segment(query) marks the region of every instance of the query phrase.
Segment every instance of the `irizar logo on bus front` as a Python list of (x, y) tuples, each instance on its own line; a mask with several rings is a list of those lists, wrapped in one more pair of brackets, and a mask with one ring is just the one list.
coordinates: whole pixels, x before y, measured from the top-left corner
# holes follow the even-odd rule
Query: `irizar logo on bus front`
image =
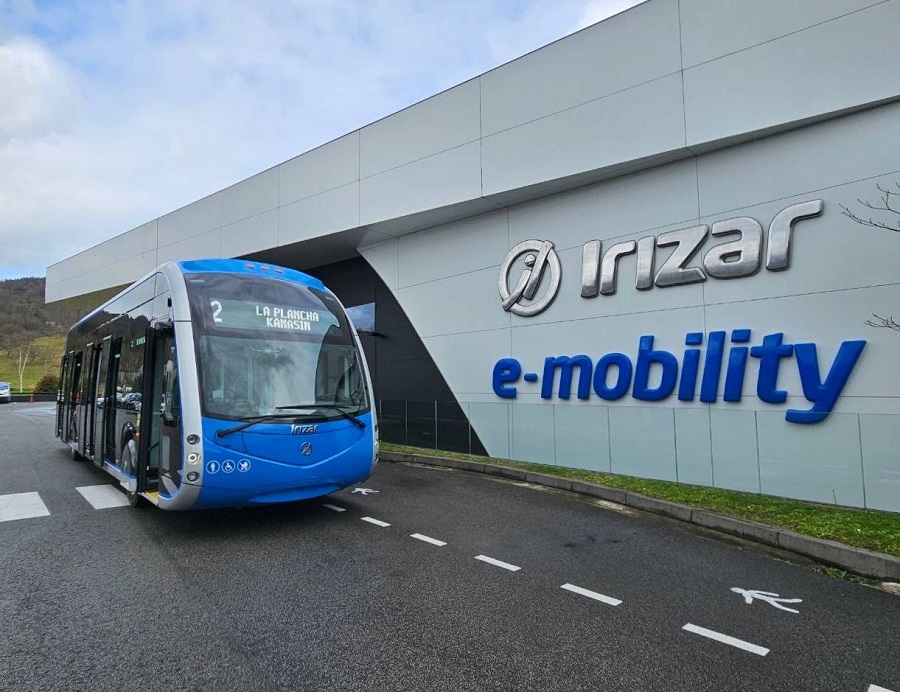
[[(685, 335), (684, 346), (698, 347), (706, 341), (705, 355), (700, 348), (686, 348), (681, 361), (671, 352), (654, 348), (656, 336), (641, 335), (635, 362), (624, 353), (610, 352), (595, 361), (587, 354), (550, 356), (544, 359), (542, 372), (525, 372), (517, 358), (500, 358), (493, 368), (493, 390), (499, 398), (517, 398), (517, 382), (541, 383), (540, 398), (569, 400), (577, 371), (576, 397), (585, 401), (593, 394), (604, 400), (618, 400), (630, 390), (632, 398), (648, 401), (662, 401), (677, 391), (678, 401), (694, 401), (699, 383), (699, 400), (705, 404), (717, 402), (723, 362), (726, 366), (722, 401), (740, 402), (749, 357), (759, 360), (756, 394), (762, 402), (784, 404), (790, 394), (776, 385), (783, 360), (795, 358), (804, 397), (813, 404), (808, 410), (787, 409), (784, 420), (805, 425), (824, 421), (833, 409), (867, 343), (864, 339), (843, 341), (825, 377), (821, 375), (816, 343), (784, 343), (784, 333), (765, 334), (761, 343), (750, 347), (751, 329), (732, 329), (730, 349), (726, 346), (727, 331), (691, 332)], [(738, 217), (706, 225), (701, 225), (614, 244), (601, 256), (601, 240), (587, 241), (582, 250), (581, 298), (612, 295), (616, 292), (618, 259), (637, 252), (635, 288), (642, 291), (706, 281), (707, 277), (733, 279), (753, 275), (761, 269), (763, 258), (763, 230), (760, 222), (748, 217)], [(561, 266), (551, 241), (527, 240), (512, 249), (501, 266), (498, 286), (503, 310), (524, 317), (536, 316), (554, 301), (561, 283)], [(799, 221), (820, 216), (825, 205), (821, 199), (788, 206), (776, 214), (768, 228), (765, 266), (769, 272), (789, 269), (793, 227)], [(709, 236), (739, 236), (713, 247), (703, 256), (702, 267), (686, 267)], [(654, 275), (655, 249), (671, 246), (675, 249)], [(511, 290), (509, 280), (512, 266), (524, 255), (525, 270)], [(651, 371), (661, 374), (657, 385), (650, 385)], [(545, 292), (536, 299), (537, 289), (546, 282)], [(541, 281), (546, 270), (550, 281)]]

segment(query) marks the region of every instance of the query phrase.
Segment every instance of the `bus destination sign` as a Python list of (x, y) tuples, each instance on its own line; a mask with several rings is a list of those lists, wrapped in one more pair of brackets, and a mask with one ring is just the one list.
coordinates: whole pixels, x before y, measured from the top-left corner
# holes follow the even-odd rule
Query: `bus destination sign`
[(320, 311), (286, 306), (229, 300), (211, 299), (210, 306), (213, 320), (218, 327), (240, 329), (259, 329), (294, 332), (324, 332), (337, 321), (330, 312), (324, 315)]

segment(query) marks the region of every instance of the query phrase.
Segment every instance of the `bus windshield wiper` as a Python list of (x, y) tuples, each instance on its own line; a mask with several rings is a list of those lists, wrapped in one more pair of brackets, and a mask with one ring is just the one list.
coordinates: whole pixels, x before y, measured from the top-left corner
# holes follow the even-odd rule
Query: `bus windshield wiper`
[(350, 413), (343, 408), (333, 404), (322, 404), (316, 403), (314, 404), (303, 404), (274, 407), (277, 409), (288, 409), (323, 408), (337, 411), (340, 415), (353, 423), (358, 427), (365, 428), (367, 425), (356, 416)]
[(216, 432), (216, 436), (220, 438), (232, 433), (242, 430), (256, 423), (268, 420), (287, 419), (293, 419), (298, 417), (298, 414), (266, 414), (268, 415), (257, 416), (245, 419), (239, 424), (230, 428), (224, 429), (220, 429)]

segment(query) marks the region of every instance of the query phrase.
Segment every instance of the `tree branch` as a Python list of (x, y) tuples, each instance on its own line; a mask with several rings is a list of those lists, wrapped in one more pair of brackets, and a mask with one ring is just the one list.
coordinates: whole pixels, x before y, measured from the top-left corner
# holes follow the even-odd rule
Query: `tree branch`
[[(871, 218), (865, 219), (862, 218), (853, 213), (849, 208), (842, 204), (839, 204), (843, 215), (846, 216), (855, 222), (861, 225), (883, 229), (895, 232), (900, 232), (900, 221), (897, 222), (896, 226), (893, 226), (881, 221), (877, 221)], [(874, 209), (877, 207), (872, 207), (864, 202), (857, 200), (866, 206)]]
[(879, 183), (876, 187), (882, 194), (882, 198), (883, 205), (879, 206), (868, 201), (857, 198), (857, 201), (862, 205), (877, 211), (885, 211), (900, 215), (900, 210), (894, 208), (891, 204), (891, 198), (892, 196), (896, 197), (900, 195), (888, 189), (883, 188)]
[(865, 324), (872, 327), (881, 328), (888, 328), (900, 332), (900, 324), (894, 320), (892, 316), (885, 318), (873, 313), (872, 317), (875, 318), (866, 320)]

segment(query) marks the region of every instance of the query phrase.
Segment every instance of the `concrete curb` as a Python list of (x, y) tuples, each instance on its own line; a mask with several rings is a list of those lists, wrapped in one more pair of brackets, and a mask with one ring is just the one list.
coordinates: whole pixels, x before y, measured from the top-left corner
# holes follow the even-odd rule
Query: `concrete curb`
[(575, 480), (506, 466), (435, 456), (423, 456), (396, 452), (382, 451), (379, 458), (389, 462), (413, 462), (487, 474), (573, 492), (654, 513), (799, 554), (823, 563), (874, 579), (900, 581), (900, 558), (805, 535), (791, 531), (719, 514), (668, 501), (652, 498), (636, 493), (579, 480)]
[[(57, 394), (33, 394), (33, 402), (56, 402), (57, 398)], [(28, 394), (13, 394), (11, 398), (11, 402), (28, 403), (32, 400), (32, 395)]]

